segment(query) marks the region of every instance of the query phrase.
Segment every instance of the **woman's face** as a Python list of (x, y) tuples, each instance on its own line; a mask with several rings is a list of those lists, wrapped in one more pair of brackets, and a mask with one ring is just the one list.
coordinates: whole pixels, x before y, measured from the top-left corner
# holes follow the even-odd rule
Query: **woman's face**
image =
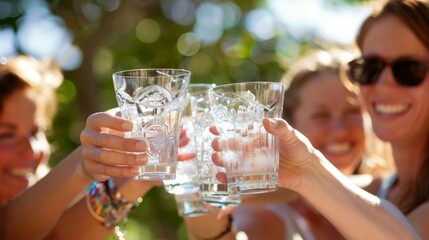
[[(427, 74), (423, 82), (419, 86), (411, 87), (402, 86), (396, 83), (390, 67), (385, 67), (380, 74), (376, 83), (370, 85), (360, 86), (362, 99), (372, 119), (374, 130), (378, 137), (386, 141), (392, 142), (414, 144), (418, 142), (425, 143), (429, 132), (429, 74)], [(388, 16), (379, 20), (370, 28), (365, 37), (362, 47), (362, 53), (363, 57), (375, 56), (383, 59), (388, 62), (405, 57), (420, 60), (429, 63), (429, 49), (425, 47), (405, 24), (398, 18), (394, 16)]]
[(36, 96), (32, 91), (28, 90), (19, 90), (15, 92), (5, 100), (3, 110), (0, 115), (0, 202), (6, 202), (15, 197), (29, 186), (29, 178), (36, 169), (47, 152), (47, 143), (46, 138), (43, 132), (39, 132), (38, 121), (36, 111)]
[(356, 96), (349, 92), (342, 84), (337, 74), (333, 73), (323, 73), (313, 77), (318, 79), (310, 79), (301, 89), (299, 93), (300, 104), (296, 109), (294, 113), (294, 127), (309, 138), (314, 147), (321, 151), (335, 166), (345, 174), (352, 174), (359, 164), (364, 151), (365, 139), (363, 125), (363, 117)]

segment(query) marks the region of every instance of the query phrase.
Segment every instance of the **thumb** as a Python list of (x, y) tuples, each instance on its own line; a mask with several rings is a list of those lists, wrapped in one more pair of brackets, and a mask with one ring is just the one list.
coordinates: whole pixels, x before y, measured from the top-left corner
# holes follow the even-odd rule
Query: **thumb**
[(283, 119), (277, 118), (264, 118), (263, 121), (264, 126), (268, 133), (279, 137), (288, 139), (292, 137), (294, 133), (293, 134), (294, 129)]
[(307, 150), (311, 152), (313, 151), (313, 147), (309, 140), (302, 134), (287, 123), (284, 119), (278, 118), (264, 118), (263, 121), (264, 127), (266, 128), (267, 132), (275, 136), (279, 136), (280, 145), (283, 145), (285, 147), (296, 147), (303, 144)]

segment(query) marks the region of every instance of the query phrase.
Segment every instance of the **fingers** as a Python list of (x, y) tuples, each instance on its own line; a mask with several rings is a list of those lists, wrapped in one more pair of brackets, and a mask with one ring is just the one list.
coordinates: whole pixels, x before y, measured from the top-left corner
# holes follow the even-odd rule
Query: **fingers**
[(227, 183), (227, 178), (226, 173), (222, 172), (218, 172), (216, 175), (216, 177), (219, 181), (223, 183)]
[(121, 115), (121, 113), (119, 107), (115, 107), (115, 108), (110, 109), (106, 111), (105, 112), (113, 116), (117, 116), (120, 117)]
[(140, 166), (146, 164), (148, 160), (146, 152), (138, 152), (140, 153), (132, 152), (119, 152), (101, 148), (90, 147), (82, 148), (82, 155), (84, 159), (108, 165), (119, 165), (136, 166)]
[(108, 128), (124, 132), (132, 130), (133, 126), (132, 122), (128, 120), (116, 116), (112, 116), (111, 114), (104, 112), (98, 112), (100, 113), (95, 113), (89, 116), (86, 123), (87, 128), (90, 128), (95, 129), (99, 131), (103, 128)]
[(187, 145), (188, 144), (190, 140), (188, 136), (187, 135), (186, 130), (185, 128), (181, 128), (180, 133), (179, 143), (179, 147), (183, 147)]
[(148, 158), (146, 153), (149, 148), (148, 143), (143, 140), (132, 138), (124, 138), (124, 133), (132, 130), (133, 126), (131, 121), (111, 115), (118, 112), (113, 110), (112, 111), (92, 114), (87, 120), (86, 128), (82, 132), (80, 136), (82, 147), (82, 160), (83, 170), (89, 175), (93, 177), (97, 180), (104, 180), (110, 177), (125, 177), (127, 178), (139, 175), (141, 172), (141, 166), (148, 162)]
[(281, 148), (283, 147), (287, 148), (289, 147), (293, 147), (297, 145), (304, 144), (310, 152), (314, 150), (314, 148), (308, 138), (301, 133), (290, 126), (286, 121), (282, 119), (278, 119), (264, 118), (263, 121), (264, 126), (269, 133), (279, 137), (280, 144)]
[(91, 177), (98, 181), (104, 180), (110, 177), (119, 177), (128, 178), (132, 177), (137, 176), (141, 173), (141, 166), (145, 165), (148, 161), (148, 158), (146, 152), (125, 152), (117, 151), (110, 149), (100, 148), (89, 146), (82, 146), (82, 150), (81, 152), (83, 169), (86, 174)]
[(214, 152), (212, 155), (212, 161), (216, 166), (225, 167), (224, 160), (223, 162), (223, 157), (221, 152)]
[(112, 135), (113, 134), (99, 132), (91, 129), (85, 129), (81, 134), (80, 139), (83, 146), (87, 145), (94, 146), (116, 150), (130, 152), (140, 152), (147, 151), (149, 148), (148, 143), (143, 140), (132, 138), (124, 138), (120, 136)]
[(276, 118), (264, 118), (263, 120), (263, 124), (266, 130), (271, 134), (279, 137), (283, 135), (290, 136), (293, 130), (293, 129), (285, 120)]
[(213, 134), (217, 136), (221, 134), (220, 133), (219, 131), (215, 125), (211, 125), (213, 126), (210, 126), (209, 131)]
[(211, 145), (214, 151), (222, 151), (222, 147), (221, 138), (218, 137), (216, 138), (212, 141)]
[(101, 164), (100, 162), (94, 161), (85, 161), (84, 167), (86, 172), (90, 173), (97, 181), (105, 180), (110, 177), (123, 177), (128, 178), (140, 175), (141, 173), (141, 168), (137, 166), (133, 166), (113, 165)]
[(181, 161), (191, 160), (195, 159), (196, 155), (195, 153), (191, 152), (180, 152), (179, 150), (178, 156), (178, 160)]

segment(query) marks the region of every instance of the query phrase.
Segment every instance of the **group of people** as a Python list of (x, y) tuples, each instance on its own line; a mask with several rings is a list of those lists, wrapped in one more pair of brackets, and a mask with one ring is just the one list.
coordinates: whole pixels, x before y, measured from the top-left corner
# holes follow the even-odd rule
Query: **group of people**
[[(250, 239), (429, 239), (429, 230), (426, 226), (429, 215), (429, 72), (429, 0), (387, 0), (363, 22), (356, 41), (360, 54), (356, 59), (345, 59), (331, 51), (319, 52), (304, 60), (287, 74), (284, 119), (263, 119), (264, 126), (269, 133), (279, 137), (280, 150), (279, 181), (280, 190), (274, 193), (245, 197), (242, 205), (218, 211), (217, 215), (185, 219), (190, 239), (234, 239), (244, 235)], [(157, 182), (126, 180), (139, 175), (140, 167), (147, 162), (145, 141), (124, 137), (124, 132), (132, 129), (131, 122), (115, 115), (114, 111), (92, 114), (88, 119), (81, 136), (81, 145), (43, 177), (38, 176), (50, 153), (45, 134), (53, 118), (55, 89), (61, 82), (61, 74), (48, 66), (25, 57), (0, 62), (0, 167), (1, 239), (103, 239), (115, 232), (120, 236), (117, 226)], [(215, 164), (222, 164), (222, 139), (216, 138), (212, 144), (215, 152), (212, 157)], [(391, 152), (374, 150), (375, 143), (371, 131), (382, 141), (390, 145)], [(33, 184), (28, 177), (30, 173), (37, 181)], [(367, 128), (369, 115), (371, 128)]]

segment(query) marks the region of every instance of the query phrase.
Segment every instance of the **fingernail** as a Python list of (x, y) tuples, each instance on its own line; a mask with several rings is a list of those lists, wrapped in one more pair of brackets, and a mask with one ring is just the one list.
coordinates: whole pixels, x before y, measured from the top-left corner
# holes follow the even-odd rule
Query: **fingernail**
[(278, 121), (274, 119), (270, 118), (269, 121), (271, 127), (277, 128), (278, 124)]
[(122, 125), (122, 128), (126, 130), (132, 130), (133, 128), (133, 123), (128, 121), (126, 123), (125, 121)]
[(136, 148), (136, 150), (140, 150), (145, 151), (147, 150), (147, 146), (146, 142), (142, 141), (138, 141), (140, 142), (137, 142), (135, 146)]

